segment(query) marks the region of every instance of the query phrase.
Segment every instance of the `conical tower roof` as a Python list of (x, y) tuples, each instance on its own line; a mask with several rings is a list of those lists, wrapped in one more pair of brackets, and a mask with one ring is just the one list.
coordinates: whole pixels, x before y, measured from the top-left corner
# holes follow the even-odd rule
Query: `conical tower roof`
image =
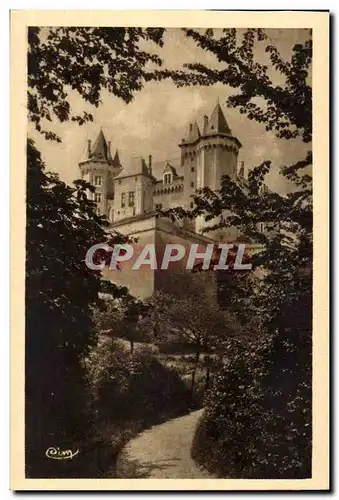
[(121, 164), (118, 151), (117, 149), (114, 157), (113, 160), (113, 166), (120, 166)]
[(186, 143), (192, 143), (198, 140), (201, 136), (200, 130), (198, 125), (196, 120), (194, 123), (190, 123), (188, 133), (186, 137), (182, 141)]
[(193, 142), (199, 139), (201, 135), (200, 132), (199, 127), (197, 123), (197, 121), (196, 120), (193, 124), (191, 129), (190, 130), (188, 141)]
[(210, 118), (207, 126), (206, 133), (220, 133), (231, 134), (231, 131), (228, 125), (225, 117), (221, 107), (218, 99), (218, 101)]
[(91, 153), (90, 158), (100, 160), (109, 161), (111, 160), (108, 147), (107, 142), (103, 133), (102, 129), (101, 129), (98, 136), (91, 149)]

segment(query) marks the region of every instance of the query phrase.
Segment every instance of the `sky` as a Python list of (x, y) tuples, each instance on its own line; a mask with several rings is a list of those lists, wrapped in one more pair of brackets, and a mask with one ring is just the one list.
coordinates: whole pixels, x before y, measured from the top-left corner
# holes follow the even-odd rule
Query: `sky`
[[(111, 145), (112, 154), (118, 149), (122, 165), (128, 167), (133, 158), (153, 156), (154, 173), (157, 178), (162, 175), (158, 163), (168, 160), (176, 164), (180, 156), (179, 142), (186, 136), (190, 122), (197, 120), (201, 130), (204, 114), (210, 116), (218, 98), (234, 137), (238, 138), (242, 145), (239, 155), (239, 162), (244, 161), (246, 171), (268, 159), (272, 160), (272, 168), (266, 182), (270, 188), (282, 193), (290, 191), (291, 187), (279, 173), (280, 166), (292, 163), (303, 155), (310, 145), (304, 145), (301, 141), (277, 139), (273, 133), (266, 131), (264, 125), (251, 121), (237, 110), (227, 107), (226, 101), (228, 96), (234, 93), (234, 89), (220, 83), (207, 87), (190, 87), (178, 88), (170, 81), (146, 83), (142, 90), (136, 93), (132, 102), (127, 104), (106, 91), (102, 93), (102, 104), (96, 108), (85, 103), (78, 94), (70, 90), (69, 97), (73, 112), (87, 110), (93, 114), (95, 121), (81, 126), (71, 122), (61, 123), (55, 122), (49, 127), (63, 139), (61, 144), (46, 140), (28, 124), (28, 135), (33, 138), (45, 161), (47, 170), (58, 173), (61, 179), (69, 184), (75, 179), (80, 177), (78, 163), (86, 157), (87, 139), (95, 140), (101, 128)], [(181, 68), (184, 63), (197, 62), (217, 68), (219, 64), (213, 55), (201, 49), (180, 30), (171, 28), (165, 31), (164, 48), (157, 48), (152, 44), (144, 48), (156, 51), (164, 61), (163, 68)], [(305, 29), (270, 29), (265, 31), (276, 46), (285, 60), (289, 59), (294, 44), (301, 43), (310, 36)], [(266, 56), (261, 50), (255, 54), (259, 61), (264, 61)], [(279, 82), (280, 75), (272, 72), (271, 76), (275, 84)]]

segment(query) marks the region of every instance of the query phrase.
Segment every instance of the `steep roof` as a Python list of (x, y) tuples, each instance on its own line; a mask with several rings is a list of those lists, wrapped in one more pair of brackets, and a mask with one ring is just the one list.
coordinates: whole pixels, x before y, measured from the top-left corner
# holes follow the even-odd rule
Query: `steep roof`
[(201, 135), (200, 132), (199, 127), (197, 123), (197, 121), (196, 120), (193, 124), (191, 130), (190, 128), (189, 139), (187, 139), (191, 142), (194, 142), (199, 139)]
[(188, 134), (186, 138), (182, 140), (184, 141), (182, 142), (191, 143), (192, 143), (198, 140), (201, 136), (200, 130), (197, 122), (198, 121), (194, 121), (194, 123), (190, 123), (189, 128)]
[(220, 133), (231, 134), (231, 131), (228, 125), (225, 117), (220, 105), (218, 101), (210, 118), (207, 126), (206, 133)]
[(118, 151), (117, 149), (114, 157), (113, 160), (113, 166), (121, 166), (121, 164)]
[(131, 176), (144, 175), (154, 179), (153, 175), (151, 173), (149, 168), (148, 168), (144, 159), (145, 158), (132, 158), (130, 162), (127, 167), (124, 167), (121, 171), (114, 179), (127, 177)]
[(94, 159), (107, 161), (111, 161), (110, 155), (107, 142), (103, 133), (102, 129), (101, 129), (98, 136), (91, 149), (90, 159)]

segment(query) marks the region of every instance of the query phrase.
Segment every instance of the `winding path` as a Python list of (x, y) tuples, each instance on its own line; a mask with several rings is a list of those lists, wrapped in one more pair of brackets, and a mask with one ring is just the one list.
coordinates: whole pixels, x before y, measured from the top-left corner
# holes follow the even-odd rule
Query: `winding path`
[(117, 467), (118, 477), (125, 478), (148, 478), (203, 479), (214, 478), (208, 472), (198, 467), (192, 459), (190, 453), (193, 436), (198, 420), (202, 414), (202, 410), (199, 410), (182, 417), (177, 418), (156, 426), (143, 432), (124, 447), (119, 456), (117, 462)]

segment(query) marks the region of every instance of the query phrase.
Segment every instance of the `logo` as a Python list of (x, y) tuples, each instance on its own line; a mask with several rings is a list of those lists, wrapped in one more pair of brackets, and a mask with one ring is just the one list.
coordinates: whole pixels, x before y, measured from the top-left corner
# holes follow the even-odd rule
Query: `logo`
[(49, 447), (46, 451), (45, 453), (47, 457), (48, 458), (58, 460), (64, 460), (71, 459), (79, 453), (79, 452), (78, 448), (74, 453), (72, 450), (60, 450), (59, 446), (58, 448), (53, 447)]

